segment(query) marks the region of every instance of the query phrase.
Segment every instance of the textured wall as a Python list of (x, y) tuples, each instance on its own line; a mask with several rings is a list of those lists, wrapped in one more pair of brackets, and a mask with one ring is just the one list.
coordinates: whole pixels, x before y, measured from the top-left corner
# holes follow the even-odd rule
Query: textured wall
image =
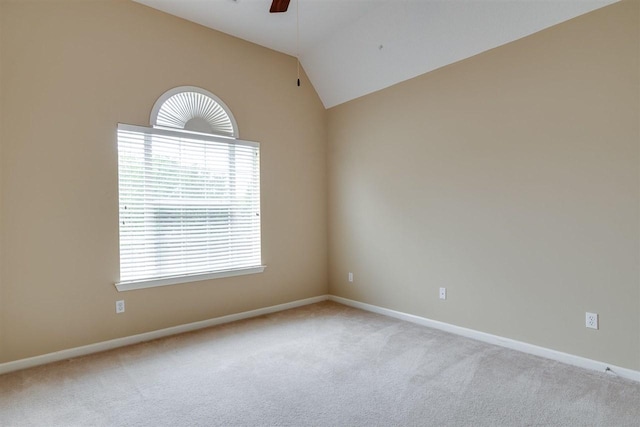
[[(0, 129), (2, 250), (1, 281), (0, 362), (31, 356), (327, 293), (326, 194), (326, 112), (306, 77), (301, 88), (297, 88), (295, 59), (127, 1), (2, 1), (0, 86), (3, 122)], [(183, 85), (196, 85), (215, 93), (229, 106), (238, 122), (241, 138), (261, 142), (263, 259), (268, 269), (262, 274), (118, 293), (113, 285), (119, 277), (116, 126), (118, 122), (148, 126), (150, 110), (158, 97), (168, 89)], [(125, 298), (127, 311), (122, 315), (115, 315), (114, 301)]]
[[(531, 36), (329, 110), (328, 127), (330, 293), (634, 369), (640, 369), (639, 192), (639, 30), (637, 2), (622, 2), (577, 18)], [(600, 313), (601, 330), (585, 329), (585, 311)], [(448, 300), (438, 300), (438, 287), (448, 287)], [(347, 283), (348, 271), (354, 272), (355, 283)]]

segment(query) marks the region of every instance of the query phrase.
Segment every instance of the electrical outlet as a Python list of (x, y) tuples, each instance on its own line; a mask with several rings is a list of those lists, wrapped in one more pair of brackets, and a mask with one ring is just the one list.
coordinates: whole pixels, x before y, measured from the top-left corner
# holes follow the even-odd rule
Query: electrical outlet
[(348, 275), (348, 280), (349, 282), (353, 282), (354, 281), (353, 277), (353, 273), (351, 272), (349, 272)]
[(596, 313), (591, 313), (587, 312), (586, 315), (586, 327), (588, 328), (595, 329), (599, 329), (598, 320), (598, 314)]
[(439, 298), (443, 300), (446, 300), (446, 288), (442, 287), (440, 288), (439, 289)]
[(116, 312), (117, 314), (124, 313), (125, 311), (125, 301), (123, 300), (118, 300), (120, 301), (116, 301)]

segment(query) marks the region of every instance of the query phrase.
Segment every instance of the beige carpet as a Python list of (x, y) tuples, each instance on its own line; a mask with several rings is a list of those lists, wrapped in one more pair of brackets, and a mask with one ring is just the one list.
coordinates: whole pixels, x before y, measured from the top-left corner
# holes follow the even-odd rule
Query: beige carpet
[(0, 376), (0, 426), (213, 426), (401, 426), (640, 426), (640, 384), (608, 375), (584, 370), (333, 303), (327, 302), (77, 359)]

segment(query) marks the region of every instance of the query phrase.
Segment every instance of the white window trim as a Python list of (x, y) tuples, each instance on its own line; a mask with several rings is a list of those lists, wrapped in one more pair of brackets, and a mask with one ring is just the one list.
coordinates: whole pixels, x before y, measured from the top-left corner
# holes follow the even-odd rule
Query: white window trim
[(139, 132), (143, 132), (151, 134), (164, 135), (173, 137), (184, 138), (185, 136), (190, 134), (196, 136), (200, 140), (204, 140), (216, 142), (232, 143), (238, 145), (257, 147), (261, 146), (259, 142), (243, 140), (225, 136), (194, 132), (183, 130), (175, 130), (161, 127), (151, 128), (147, 127), (122, 123), (118, 123), (118, 128), (126, 131)]
[(174, 276), (162, 278), (121, 282), (115, 283), (118, 292), (134, 290), (155, 287), (194, 282), (229, 277), (262, 273), (267, 267), (262, 265), (253, 267), (238, 269), (217, 271), (208, 273), (189, 275)]
[[(229, 277), (262, 273), (266, 268), (265, 264), (257, 266), (237, 269), (221, 270), (203, 273), (184, 275), (150, 279), (144, 279), (128, 281), (116, 282), (115, 286), (118, 292), (187, 283)], [(150, 128), (141, 126), (119, 123), (119, 129), (137, 132), (144, 132), (162, 135), (181, 137), (192, 132), (181, 130), (173, 130), (165, 128)], [(258, 142), (242, 140), (230, 137), (197, 133), (193, 133), (197, 135), (198, 139), (257, 147), (261, 146)]]

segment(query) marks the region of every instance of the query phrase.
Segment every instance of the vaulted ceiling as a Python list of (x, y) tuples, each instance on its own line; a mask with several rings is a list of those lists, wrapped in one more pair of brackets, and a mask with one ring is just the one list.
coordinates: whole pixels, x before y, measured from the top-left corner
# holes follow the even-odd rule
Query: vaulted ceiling
[(287, 54), (299, 57), (303, 67), (326, 108), (334, 106), (510, 42), (619, 0), (292, 0), (287, 13), (269, 14), (270, 0), (133, 0), (146, 5), (214, 29)]

